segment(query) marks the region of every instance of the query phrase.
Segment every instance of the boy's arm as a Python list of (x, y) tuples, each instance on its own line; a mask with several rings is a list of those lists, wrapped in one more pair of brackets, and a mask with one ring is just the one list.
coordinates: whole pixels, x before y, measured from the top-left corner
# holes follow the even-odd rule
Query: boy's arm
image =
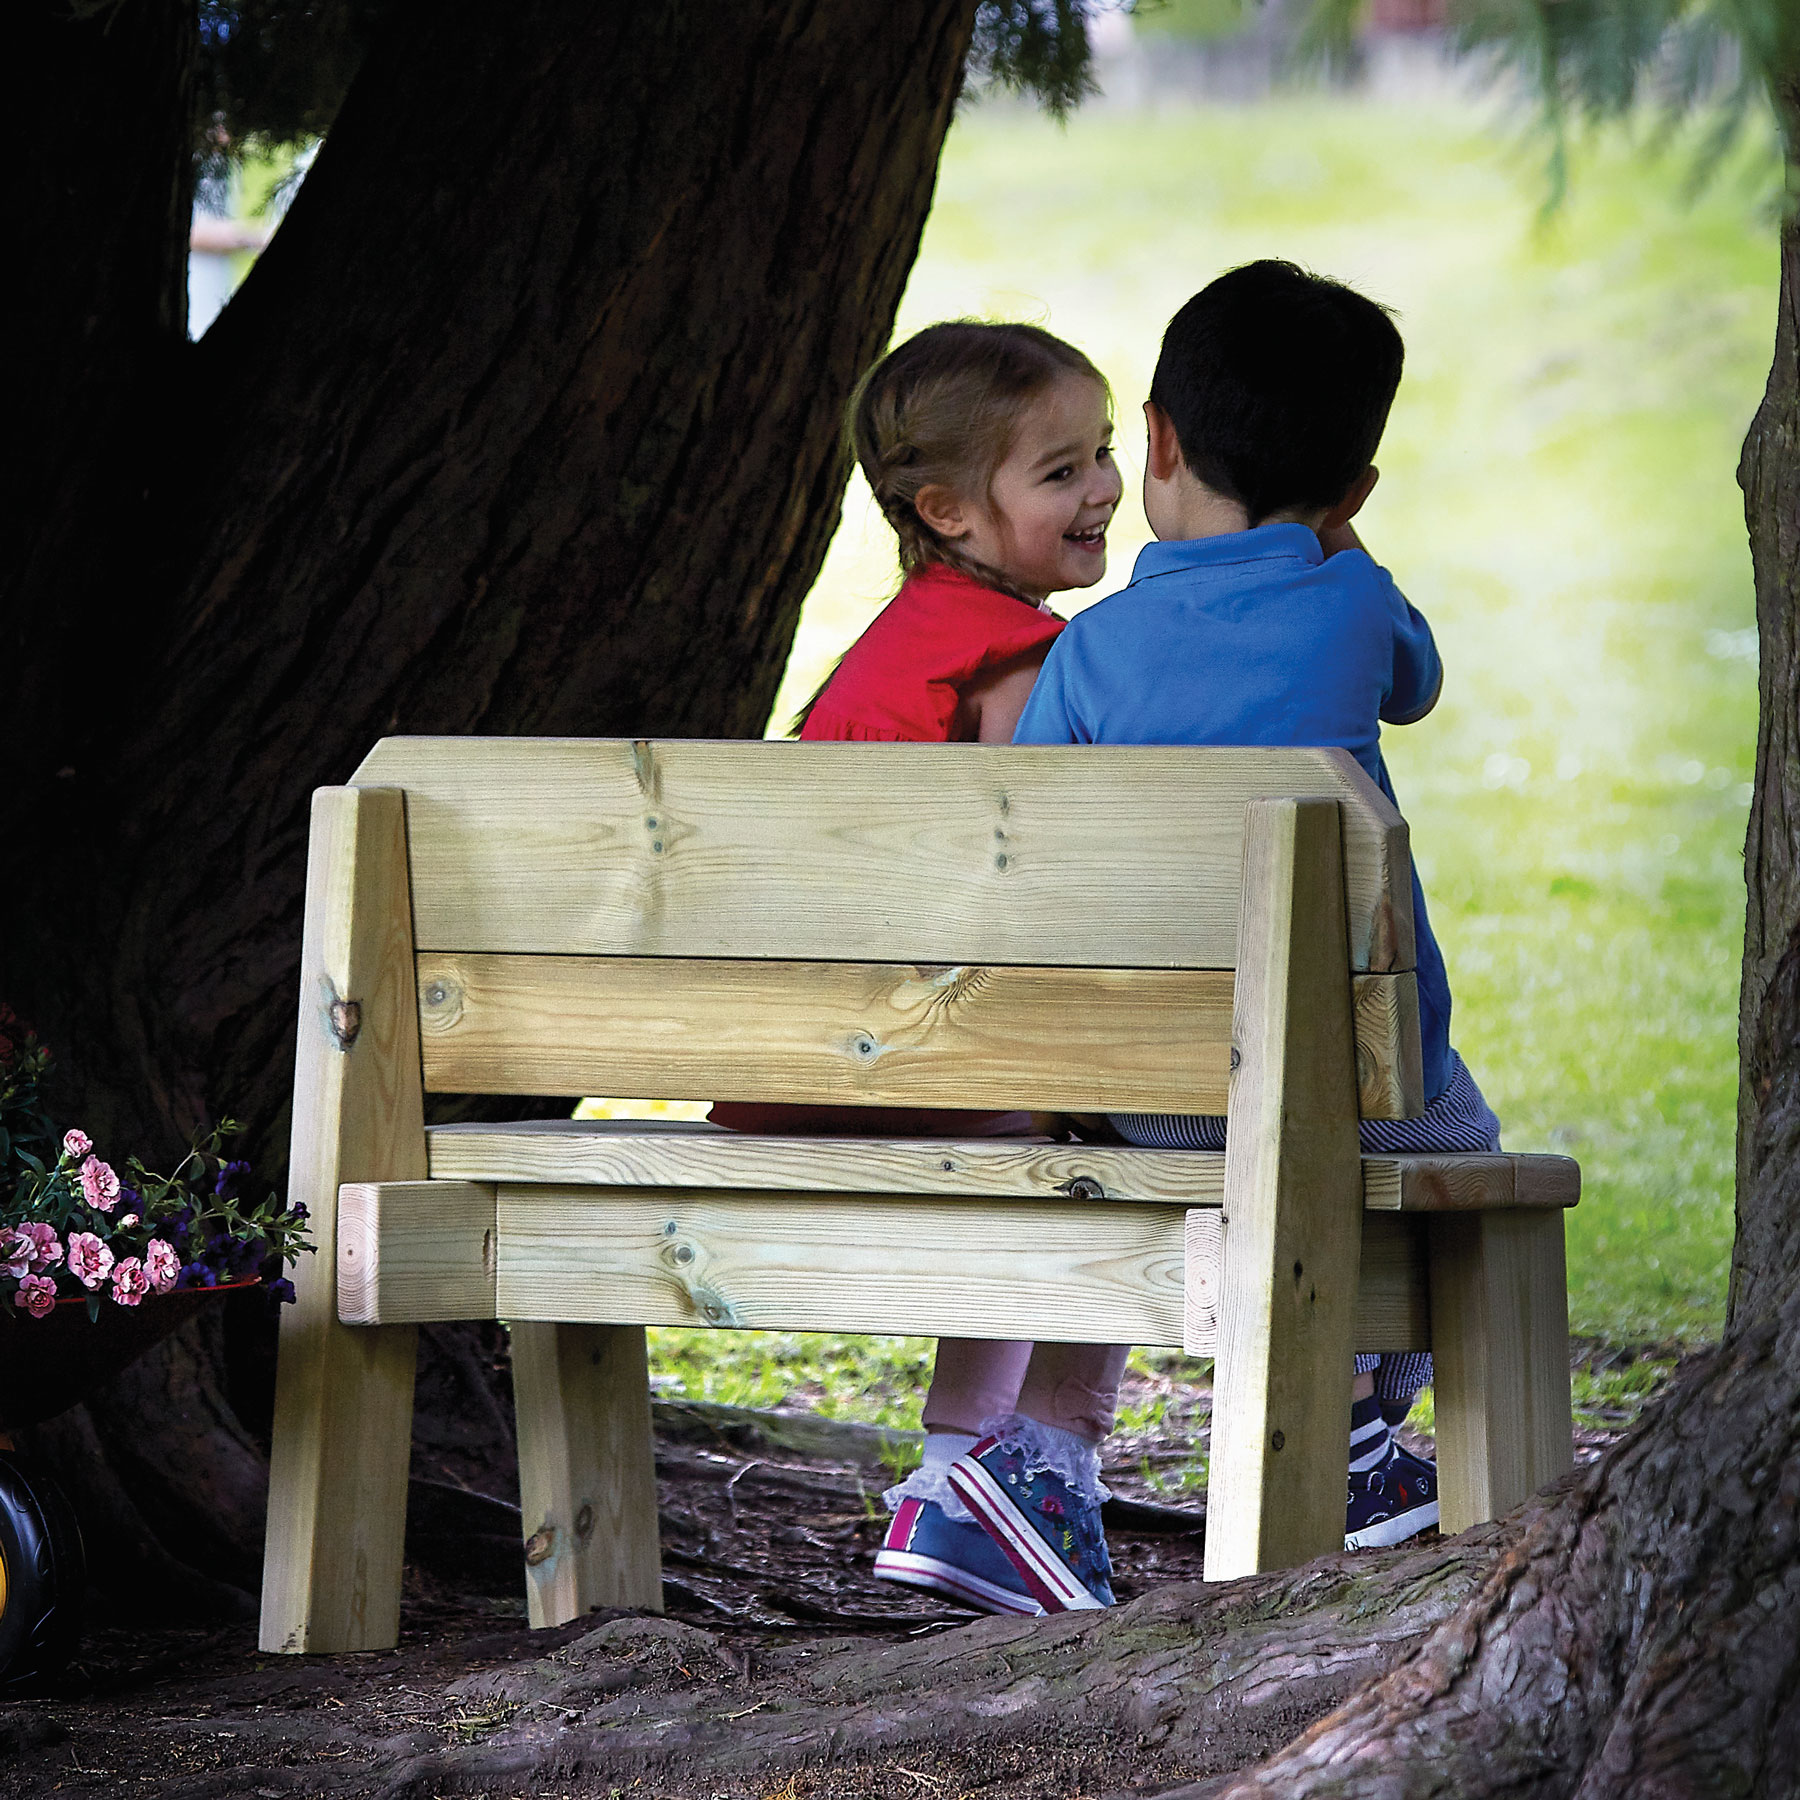
[(1376, 566), (1384, 584), (1393, 632), (1393, 667), (1389, 692), (1379, 712), (1383, 722), (1398, 725), (1410, 724), (1424, 718), (1437, 704), (1443, 684), (1443, 664), (1428, 623), (1401, 593), (1386, 571)]
[(1052, 644), (1012, 735), (1012, 742), (1020, 744), (1061, 744), (1087, 741), (1087, 735), (1077, 723), (1067, 687), (1070, 659), (1065, 653), (1070, 633), (1066, 630)]

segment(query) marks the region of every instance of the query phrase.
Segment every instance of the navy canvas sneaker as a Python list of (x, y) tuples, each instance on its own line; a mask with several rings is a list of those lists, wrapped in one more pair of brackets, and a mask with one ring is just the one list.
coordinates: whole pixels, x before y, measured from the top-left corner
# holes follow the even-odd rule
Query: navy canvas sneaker
[(876, 1578), (930, 1590), (972, 1609), (992, 1613), (1036, 1616), (1044, 1612), (1000, 1549), (978, 1523), (951, 1520), (939, 1505), (930, 1500), (908, 1497), (900, 1502), (874, 1563)]
[(1102, 1527), (1098, 1499), (1085, 1497), (1065, 1476), (1048, 1467), (1012, 1432), (984, 1438), (950, 1466), (948, 1481), (1047, 1612), (1104, 1608), (1114, 1604), (1110, 1560)]
[(1352, 1549), (1392, 1546), (1440, 1523), (1436, 1467), (1395, 1445), (1387, 1458), (1377, 1468), (1349, 1473), (1345, 1547)]

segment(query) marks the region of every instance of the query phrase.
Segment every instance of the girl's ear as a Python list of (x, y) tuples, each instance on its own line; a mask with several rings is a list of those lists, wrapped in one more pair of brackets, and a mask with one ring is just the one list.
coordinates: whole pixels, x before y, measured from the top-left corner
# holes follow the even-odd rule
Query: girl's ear
[(921, 521), (934, 533), (943, 539), (956, 540), (968, 535), (972, 527), (965, 504), (949, 487), (939, 484), (927, 484), (920, 489), (914, 499), (914, 509)]

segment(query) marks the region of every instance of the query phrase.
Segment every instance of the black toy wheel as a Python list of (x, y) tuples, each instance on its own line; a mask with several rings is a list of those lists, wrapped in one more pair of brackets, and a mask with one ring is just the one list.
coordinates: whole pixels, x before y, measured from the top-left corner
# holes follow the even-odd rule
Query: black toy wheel
[(53, 1481), (9, 1450), (0, 1450), (0, 1695), (59, 1669), (71, 1656), (79, 1639), (81, 1603), (85, 1585), (85, 1559), (79, 1529), (70, 1506)]

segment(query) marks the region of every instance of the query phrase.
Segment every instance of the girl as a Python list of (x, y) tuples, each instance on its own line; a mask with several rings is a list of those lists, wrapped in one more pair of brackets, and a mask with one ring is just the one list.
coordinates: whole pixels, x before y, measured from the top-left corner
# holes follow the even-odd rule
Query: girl
[[(1007, 743), (1061, 622), (1043, 603), (1051, 592), (1094, 585), (1105, 573), (1105, 531), (1123, 492), (1111, 449), (1110, 391), (1096, 367), (1075, 348), (1033, 326), (952, 322), (929, 327), (889, 354), (866, 375), (852, 402), (848, 435), (870, 488), (897, 537), (903, 580), (894, 598), (845, 656), (798, 721), (802, 739)], [(942, 1339), (923, 1416), (927, 1435), (923, 1465), (887, 1496), (895, 1518), (875, 1562), (877, 1577), (930, 1589), (982, 1610), (1025, 1613), (1111, 1604), (1110, 1567), (1101, 1528), (1098, 1442), (1111, 1428), (1125, 1348)], [(1028, 1116), (858, 1108), (719, 1106), (710, 1117), (733, 1128), (950, 1136), (1028, 1132)], [(997, 1423), (999, 1439), (980, 1446), (989, 1464), (1005, 1457), (1050, 1534), (1024, 1544), (984, 1531), (951, 1485), (950, 1470)]]

